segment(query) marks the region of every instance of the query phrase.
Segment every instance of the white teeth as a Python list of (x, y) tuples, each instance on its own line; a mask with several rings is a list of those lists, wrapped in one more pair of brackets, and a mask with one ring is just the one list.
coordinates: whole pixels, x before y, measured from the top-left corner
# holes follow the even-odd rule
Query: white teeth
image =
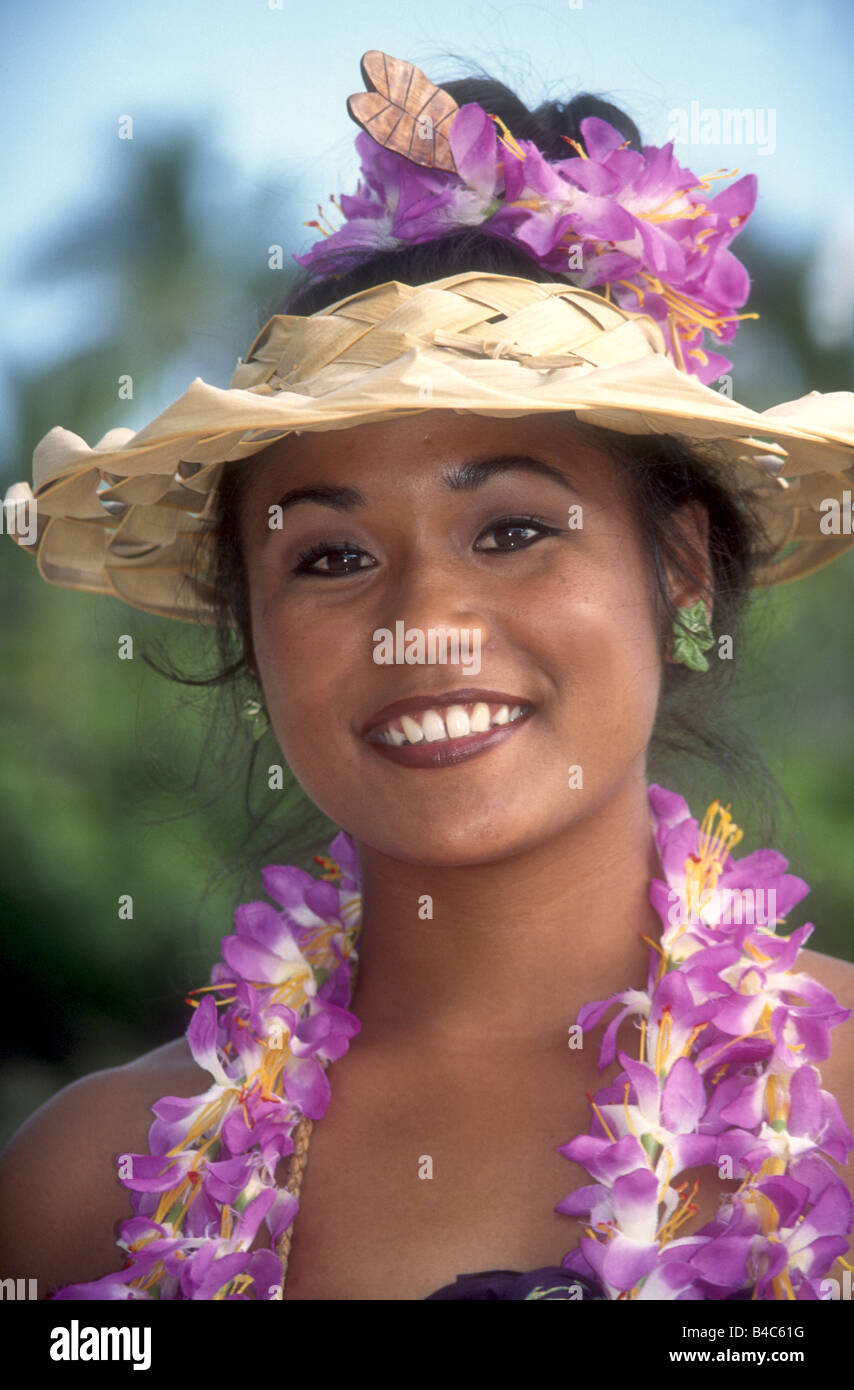
[(487, 703), (479, 702), (474, 706), (470, 720), (470, 724), (471, 732), (479, 732), (488, 731), (490, 724), (489, 707)]
[(426, 710), (422, 716), (422, 725), (425, 739), (429, 742), (444, 740), (447, 736), (445, 725), (440, 715), (434, 710)]
[(492, 716), (488, 702), (480, 701), (467, 706), (459, 704), (417, 712), (417, 717), (407, 714), (399, 716), (399, 720), (376, 732), (374, 737), (379, 741), (396, 747), (462, 738), (516, 721), (523, 715), (522, 705), (501, 705)]
[(447, 737), (460, 737), (468, 735), (472, 730), (471, 722), (465, 709), (459, 705), (453, 705), (446, 710)]
[(406, 738), (409, 743), (418, 743), (424, 740), (425, 734), (421, 727), (417, 722), (407, 715), (401, 715), (401, 727)]

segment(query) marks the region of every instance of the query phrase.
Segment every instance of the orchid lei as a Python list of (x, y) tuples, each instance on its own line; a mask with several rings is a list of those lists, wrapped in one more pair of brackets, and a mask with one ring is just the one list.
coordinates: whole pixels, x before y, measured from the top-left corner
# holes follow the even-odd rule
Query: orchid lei
[(262, 870), (264, 887), (281, 911), (260, 900), (240, 905), (235, 912), (236, 934), (222, 939), (223, 959), (212, 968), (211, 984), (193, 992), (201, 995), (186, 1035), (194, 1059), (214, 1080), (208, 1091), (190, 1098), (165, 1096), (150, 1108), (156, 1117), (148, 1132), (150, 1155), (119, 1154), (118, 1177), (130, 1193), (134, 1217), (122, 1223), (118, 1245), (128, 1254), (126, 1267), (92, 1282), (65, 1286), (52, 1297), (59, 1299), (264, 1299), (282, 1297), (282, 1262), (270, 1249), (250, 1250), (264, 1221), (274, 1246), (292, 1223), (300, 1203), (275, 1182), (278, 1160), (294, 1152), (293, 1131), (304, 1116), (314, 1120), (324, 1115), (331, 1095), (325, 1065), (347, 1052), (350, 1038), (360, 1031), (359, 1020), (345, 1008), (351, 997), (351, 965), (358, 961), (355, 945), (361, 923), (358, 858), (349, 838), (341, 832), (331, 841), (329, 858), (315, 856), (326, 872), (318, 879), (296, 866), (268, 866)]
[[(587, 1169), (596, 1181), (571, 1193), (556, 1210), (588, 1218), (587, 1235), (563, 1263), (565, 1268), (597, 1276), (611, 1299), (724, 1299), (750, 1288), (755, 1299), (818, 1299), (819, 1279), (846, 1250), (852, 1222), (852, 1197), (823, 1154), (844, 1163), (854, 1141), (834, 1097), (822, 1088), (816, 1063), (830, 1056), (830, 1030), (851, 1017), (829, 990), (792, 966), (814, 927), (806, 923), (787, 938), (776, 936), (777, 907), (785, 913), (810, 891), (802, 879), (786, 873), (786, 858), (765, 848), (736, 862), (728, 851), (742, 836), (726, 809), (713, 802), (699, 830), (682, 797), (654, 785), (648, 789), (666, 884), (654, 878), (650, 896), (665, 929), (652, 947), (647, 991), (626, 991), (583, 1008), (577, 1021), (583, 1030), (594, 1027), (612, 1005), (623, 1005), (602, 1038), (599, 1070), (614, 1062), (618, 1026), (630, 1014), (640, 1017), (640, 1061), (619, 1052), (622, 1074), (590, 1100), (594, 1115), (590, 1134), (576, 1137), (558, 1151)], [(672, 1182), (684, 1168), (712, 1164), (724, 1176), (742, 1179), (736, 1192), (721, 1199), (716, 1219), (691, 1236), (676, 1234), (697, 1209), (692, 1202), (698, 1188)]]
[[(555, 1210), (586, 1219), (585, 1234), (562, 1268), (598, 1282), (608, 1299), (721, 1299), (749, 1292), (757, 1299), (818, 1299), (818, 1281), (846, 1249), (853, 1201), (824, 1154), (842, 1162), (854, 1143), (835, 1098), (821, 1088), (817, 1063), (830, 1055), (830, 1030), (850, 1016), (829, 991), (792, 966), (813, 925), (777, 937), (777, 906), (785, 912), (809, 891), (780, 854), (762, 849), (737, 862), (729, 852), (742, 834), (716, 802), (699, 827), (682, 798), (653, 783), (648, 798), (666, 882), (654, 878), (649, 895), (665, 926), (659, 943), (651, 941), (649, 984), (585, 1006), (578, 1016), (582, 1030), (592, 1029), (615, 1003), (623, 1006), (603, 1034), (599, 1070), (614, 1062), (618, 1027), (630, 1015), (640, 1019), (640, 1061), (620, 1051), (621, 1075), (591, 1098), (592, 1128), (558, 1150), (590, 1172), (595, 1184), (574, 1190)], [(186, 1033), (193, 1057), (212, 1077), (210, 1089), (192, 1098), (165, 1097), (154, 1105), (148, 1155), (118, 1155), (119, 1175), (136, 1214), (122, 1224), (118, 1245), (128, 1256), (124, 1270), (55, 1292), (54, 1299), (268, 1299), (282, 1296), (282, 1262), (271, 1249), (251, 1249), (263, 1221), (275, 1246), (298, 1212), (298, 1198), (275, 1184), (276, 1165), (294, 1150), (293, 1130), (303, 1117), (322, 1118), (331, 1097), (325, 1067), (345, 1053), (361, 1025), (348, 1008), (361, 916), (360, 871), (353, 843), (339, 832), (318, 878), (294, 866), (267, 866), (263, 885), (280, 910), (260, 901), (240, 905), (235, 914), (236, 935), (228, 936)], [(691, 1193), (671, 1181), (688, 1166), (725, 1164), (741, 1186), (722, 1198), (716, 1219), (687, 1238), (676, 1234), (695, 1210)], [(776, 894), (773, 910), (756, 909), (756, 888)], [(759, 925), (741, 924), (746, 908)]]
[(703, 348), (704, 330), (726, 344), (736, 336), (738, 320), (758, 315), (734, 313), (748, 298), (750, 282), (744, 266), (727, 248), (752, 213), (757, 195), (757, 177), (747, 174), (712, 198), (707, 196), (712, 181), (739, 172), (720, 170), (700, 178), (675, 160), (672, 143), (631, 151), (620, 132), (603, 119), (589, 115), (579, 124), (585, 146), (563, 136), (578, 153), (563, 160), (547, 160), (532, 141), (515, 139), (501, 120), (473, 102), (459, 108), (447, 134), (457, 173), (423, 166), (377, 143), (363, 131), (354, 140), (363, 173), (354, 195), (329, 196), (346, 220), (337, 230), (316, 220), (306, 223), (323, 234), (308, 253), (293, 259), (319, 274), (342, 274), (376, 251), (430, 241), (465, 226), (480, 226), (484, 233), (518, 243), (537, 264), (582, 288), (606, 285), (606, 296), (625, 311), (642, 312), (660, 323), (669, 354), (679, 367), (709, 385), (733, 365), (727, 357)]

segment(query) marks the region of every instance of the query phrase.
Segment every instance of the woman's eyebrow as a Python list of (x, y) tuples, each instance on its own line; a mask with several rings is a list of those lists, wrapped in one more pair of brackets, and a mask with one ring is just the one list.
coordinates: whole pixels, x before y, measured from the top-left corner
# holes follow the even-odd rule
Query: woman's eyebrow
[(473, 491), (480, 488), (490, 477), (511, 471), (525, 471), (538, 474), (557, 482), (572, 492), (576, 490), (562, 471), (540, 459), (528, 456), (504, 455), (480, 460), (467, 461), (443, 472), (443, 481), (453, 491)]
[[(498, 457), (466, 461), (442, 472), (442, 481), (452, 492), (474, 491), (484, 485), (489, 478), (511, 471), (525, 471), (538, 474), (557, 482), (570, 491), (577, 491), (561, 471), (539, 459), (526, 456), (506, 455)], [(339, 512), (347, 512), (368, 504), (364, 495), (355, 489), (325, 484), (317, 484), (293, 489), (284, 494), (277, 504), (283, 511), (299, 504), (309, 502), (328, 507)]]
[(283, 511), (304, 502), (311, 502), (330, 507), (338, 511), (349, 511), (359, 506), (367, 506), (367, 500), (363, 494), (354, 489), (323, 484), (292, 489), (281, 497), (277, 504)]

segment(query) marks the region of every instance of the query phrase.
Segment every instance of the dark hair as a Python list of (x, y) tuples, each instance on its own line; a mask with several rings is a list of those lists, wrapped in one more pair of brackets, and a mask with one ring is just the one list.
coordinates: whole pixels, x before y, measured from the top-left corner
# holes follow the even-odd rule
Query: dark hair
[[(756, 566), (771, 553), (750, 496), (740, 484), (726, 456), (711, 445), (695, 446), (676, 435), (634, 436), (585, 424), (572, 417), (567, 428), (605, 451), (624, 471), (647, 550), (652, 593), (660, 620), (662, 658), (676, 610), (667, 585), (667, 572), (695, 580), (702, 557), (688, 549), (676, 513), (687, 504), (700, 503), (707, 513), (713, 632), (731, 637), (735, 652)], [(717, 660), (712, 649), (707, 673), (696, 673), (679, 664), (665, 663), (658, 714), (650, 748), (650, 771), (665, 782), (686, 756), (738, 783), (742, 817), (746, 802), (760, 819), (763, 834), (773, 833), (778, 786), (747, 737), (720, 716), (722, 694), (732, 683), (734, 660)], [(554, 282), (557, 277), (530, 260), (518, 243), (490, 236), (475, 228), (463, 228), (431, 242), (370, 254), (356, 267), (317, 282), (310, 271), (303, 271), (280, 307), (269, 306), (261, 313), (259, 326), (273, 313), (309, 315), (355, 293), (393, 279), (413, 286), (469, 270), (521, 276), (540, 282)], [(213, 685), (232, 692), (230, 734), (240, 701), (259, 692), (246, 663), (254, 664), (247, 575), (240, 539), (241, 492), (249, 475), (240, 461), (224, 466), (218, 484), (214, 524), (214, 580), (218, 604), (217, 641), (220, 669), (212, 677), (192, 679), (161, 668), (161, 674), (189, 685)], [(597, 115), (614, 125), (634, 149), (642, 149), (636, 125), (617, 106), (585, 92), (565, 104), (548, 100), (531, 113), (507, 86), (485, 75), (441, 84), (460, 106), (473, 100), (501, 118), (517, 138), (533, 141), (548, 158), (567, 158), (565, 135), (579, 142), (583, 117)], [(301, 803), (299, 825), (283, 825), (277, 816), (274, 838), (254, 852), (257, 864), (272, 850), (299, 857), (332, 832), (332, 824), (311, 805), (294, 784), (292, 792)], [(245, 848), (282, 802), (267, 798), (267, 809), (257, 817), (251, 810), (249, 793), (260, 745), (253, 746), (245, 791), (250, 827), (238, 853), (248, 875), (254, 875), (253, 861)]]

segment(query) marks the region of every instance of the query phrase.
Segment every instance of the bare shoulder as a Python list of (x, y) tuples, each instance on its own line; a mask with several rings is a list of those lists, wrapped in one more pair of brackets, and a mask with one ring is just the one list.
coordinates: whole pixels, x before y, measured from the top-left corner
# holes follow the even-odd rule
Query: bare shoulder
[(37, 1278), (39, 1298), (47, 1298), (58, 1286), (91, 1280), (124, 1267), (123, 1253), (115, 1244), (120, 1223), (132, 1216), (129, 1195), (117, 1177), (117, 1158), (121, 1153), (147, 1152), (152, 1105), (164, 1095), (192, 1096), (207, 1091), (212, 1079), (194, 1061), (184, 1038), (157, 1048), (125, 1065), (92, 1073), (67, 1086), (39, 1108), (15, 1134), (0, 1156), (0, 1277)]
[[(834, 992), (846, 1007), (854, 1007), (854, 963), (802, 947), (798, 957), (798, 966)], [(843, 998), (842, 992), (847, 990), (848, 1000)]]
[(831, 991), (842, 1007), (851, 1011), (852, 1016), (831, 1031), (831, 1056), (818, 1064), (823, 1088), (832, 1092), (839, 1102), (849, 1126), (854, 1127), (854, 963), (803, 948), (799, 954), (794, 973), (803, 972)]

